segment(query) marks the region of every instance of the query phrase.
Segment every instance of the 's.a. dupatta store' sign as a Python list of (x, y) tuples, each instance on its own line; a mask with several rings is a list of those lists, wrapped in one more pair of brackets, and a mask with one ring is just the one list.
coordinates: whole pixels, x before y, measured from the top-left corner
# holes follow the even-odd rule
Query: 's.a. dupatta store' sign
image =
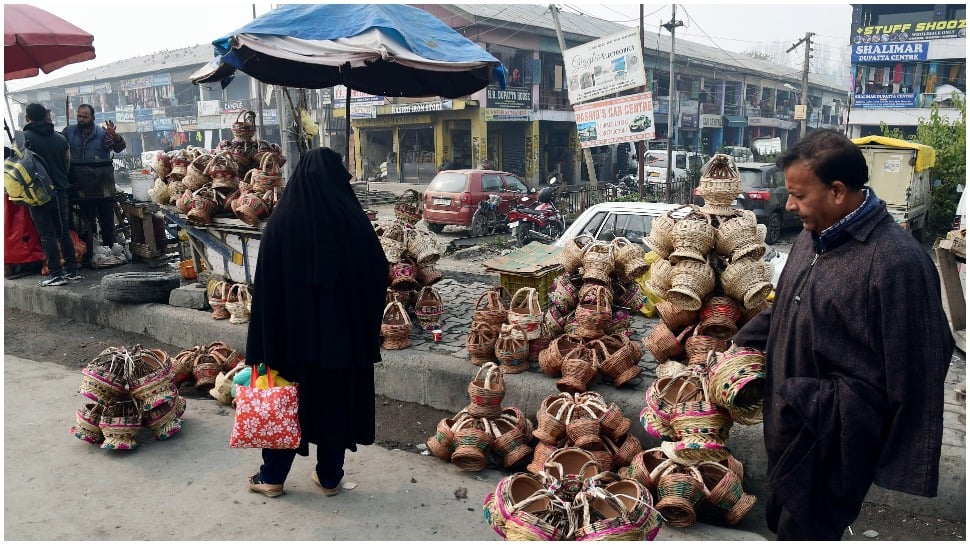
[(532, 96), (531, 87), (511, 87), (504, 89), (491, 85), (486, 88), (486, 107), (491, 108), (509, 110), (523, 110), (532, 108)]
[(621, 91), (646, 85), (646, 75), (644, 70), (638, 33), (640, 27), (631, 27), (630, 29), (580, 46), (569, 49), (563, 52), (566, 67), (568, 96), (573, 105)]
[(574, 106), (580, 146), (586, 148), (624, 142), (655, 139), (655, 131), (651, 92), (643, 93)]

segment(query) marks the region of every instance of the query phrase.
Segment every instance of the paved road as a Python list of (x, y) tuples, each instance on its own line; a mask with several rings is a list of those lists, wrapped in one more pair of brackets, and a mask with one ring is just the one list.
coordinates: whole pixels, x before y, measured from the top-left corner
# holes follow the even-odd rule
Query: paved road
[[(4, 540), (437, 540), (470, 541), (500, 540), (481, 516), (481, 502), (504, 474), (490, 469), (472, 474), (433, 458), (372, 446), (360, 447), (357, 453), (348, 453), (345, 482), (357, 487), (327, 499), (311, 481), (312, 459), (297, 456), (284, 496), (272, 499), (248, 492), (244, 480), (259, 467), (257, 451), (227, 448), (232, 415), (225, 405), (189, 399), (183, 431), (168, 441), (155, 441), (143, 430), (138, 448), (128, 452), (103, 450), (75, 438), (68, 431), (85, 399), (77, 394), (81, 373), (50, 362), (38, 362), (5, 355)], [(764, 540), (759, 534), (697, 523), (686, 530), (663, 527), (658, 540)]]

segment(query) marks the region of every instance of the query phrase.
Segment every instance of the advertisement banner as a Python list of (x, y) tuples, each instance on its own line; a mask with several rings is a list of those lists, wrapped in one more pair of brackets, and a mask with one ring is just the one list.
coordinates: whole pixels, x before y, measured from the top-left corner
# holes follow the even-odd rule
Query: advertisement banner
[(152, 80), (151, 76), (144, 76), (144, 77), (122, 80), (120, 83), (120, 89), (124, 91), (143, 88), (148, 88), (152, 87)]
[(210, 100), (206, 101), (197, 101), (198, 109), (198, 116), (213, 116), (218, 115), (221, 113), (219, 100)]
[(222, 106), (222, 113), (242, 112), (248, 110), (250, 102), (249, 100), (227, 100)]
[(116, 122), (116, 112), (97, 112), (95, 115), (95, 123), (98, 124), (108, 121)]
[(165, 86), (173, 84), (169, 73), (161, 73), (159, 74), (152, 74), (151, 78), (152, 82), (152, 86)]
[(267, 108), (262, 110), (263, 120), (263, 125), (279, 125), (278, 110), (275, 108), (269, 109)]
[(723, 128), (723, 117), (719, 114), (701, 114), (701, 124), (702, 128)]
[(143, 109), (136, 109), (134, 113), (136, 122), (149, 121), (153, 120), (154, 117), (152, 108), (147, 108)]
[(426, 112), (435, 111), (451, 110), (453, 105), (452, 100), (440, 100), (442, 101), (421, 102), (397, 104), (391, 105), (391, 114), (401, 114)]
[(564, 51), (563, 53), (566, 69), (568, 96), (573, 105), (621, 91), (646, 85), (646, 78), (639, 41), (639, 27), (632, 27), (628, 30)]
[(198, 129), (203, 130), (219, 129), (223, 126), (222, 121), (221, 115), (205, 116), (200, 115), (197, 120), (197, 125)]
[(493, 108), (511, 110), (532, 109), (532, 87), (510, 87), (503, 90), (496, 86), (488, 85), (486, 92), (486, 108)]
[(529, 121), (530, 119), (531, 109), (512, 109), (490, 108), (485, 108), (483, 111), (484, 118), (486, 122), (510, 121)]
[(103, 94), (112, 92), (112, 87), (110, 82), (102, 82), (94, 85), (94, 92)]
[(918, 95), (908, 94), (855, 94), (853, 97), (853, 107), (866, 108), (912, 108), (917, 107), (916, 99)]
[(172, 118), (157, 118), (153, 120), (154, 130), (158, 131), (161, 130), (174, 130), (174, 123)]
[(146, 121), (136, 121), (136, 130), (139, 132), (150, 132), (154, 130), (154, 121), (150, 119)]
[[(384, 96), (378, 96), (369, 94), (356, 90), (352, 90), (351, 95), (351, 104), (370, 105), (380, 105), (385, 104), (386, 100)], [(346, 105), (347, 89), (344, 85), (337, 85), (333, 87), (332, 100), (335, 106)]]
[(929, 48), (929, 42), (924, 41), (920, 42), (913, 42), (856, 44), (851, 47), (851, 63), (872, 63), (926, 61)]
[(84, 85), (80, 86), (78, 92), (82, 95), (89, 95), (94, 93), (94, 85), (92, 84), (87, 84), (89, 85)]
[(697, 130), (699, 122), (698, 114), (694, 113), (682, 113), (681, 116), (680, 130)]
[(966, 37), (966, 18), (935, 21), (920, 20), (915, 18), (913, 20), (887, 25), (878, 25), (853, 28), (852, 44), (859, 44), (914, 41)]
[(353, 104), (352, 102), (350, 109), (351, 119), (371, 119), (376, 118), (376, 105), (367, 105)]
[(116, 116), (116, 122), (120, 123), (123, 122), (135, 122), (135, 116), (133, 111), (127, 111), (119, 109), (115, 112)]
[(586, 148), (616, 143), (642, 140), (655, 138), (655, 132), (651, 92), (643, 93), (600, 101), (593, 103), (574, 106), (580, 146)]

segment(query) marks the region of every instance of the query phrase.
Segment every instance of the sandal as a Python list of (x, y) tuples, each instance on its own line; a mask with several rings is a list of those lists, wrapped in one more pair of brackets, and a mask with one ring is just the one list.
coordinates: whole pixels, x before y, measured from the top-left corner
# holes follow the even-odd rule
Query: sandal
[(249, 478), (249, 483), (248, 487), (251, 492), (258, 493), (271, 498), (277, 497), (283, 495), (283, 484), (267, 484), (262, 481), (259, 472)]
[(323, 486), (319, 480), (318, 476), (315, 470), (312, 475), (312, 479), (314, 483), (320, 487), (323, 491), (324, 495), (329, 497), (337, 495), (340, 491), (340, 487), (339, 482), (336, 487), (332, 488), (328, 488)]

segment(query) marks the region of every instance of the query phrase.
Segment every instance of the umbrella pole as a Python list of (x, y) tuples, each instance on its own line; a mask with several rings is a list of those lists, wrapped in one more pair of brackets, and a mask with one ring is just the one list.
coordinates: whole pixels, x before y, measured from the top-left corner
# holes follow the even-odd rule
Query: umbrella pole
[[(346, 89), (345, 106), (345, 151), (345, 165), (349, 172), (351, 122), (350, 112), (351, 96), (351, 89), (349, 84), (350, 76), (350, 63), (346, 63), (341, 67), (344, 85)], [(365, 190), (364, 209), (369, 211), (369, 180), (365, 180)]]

